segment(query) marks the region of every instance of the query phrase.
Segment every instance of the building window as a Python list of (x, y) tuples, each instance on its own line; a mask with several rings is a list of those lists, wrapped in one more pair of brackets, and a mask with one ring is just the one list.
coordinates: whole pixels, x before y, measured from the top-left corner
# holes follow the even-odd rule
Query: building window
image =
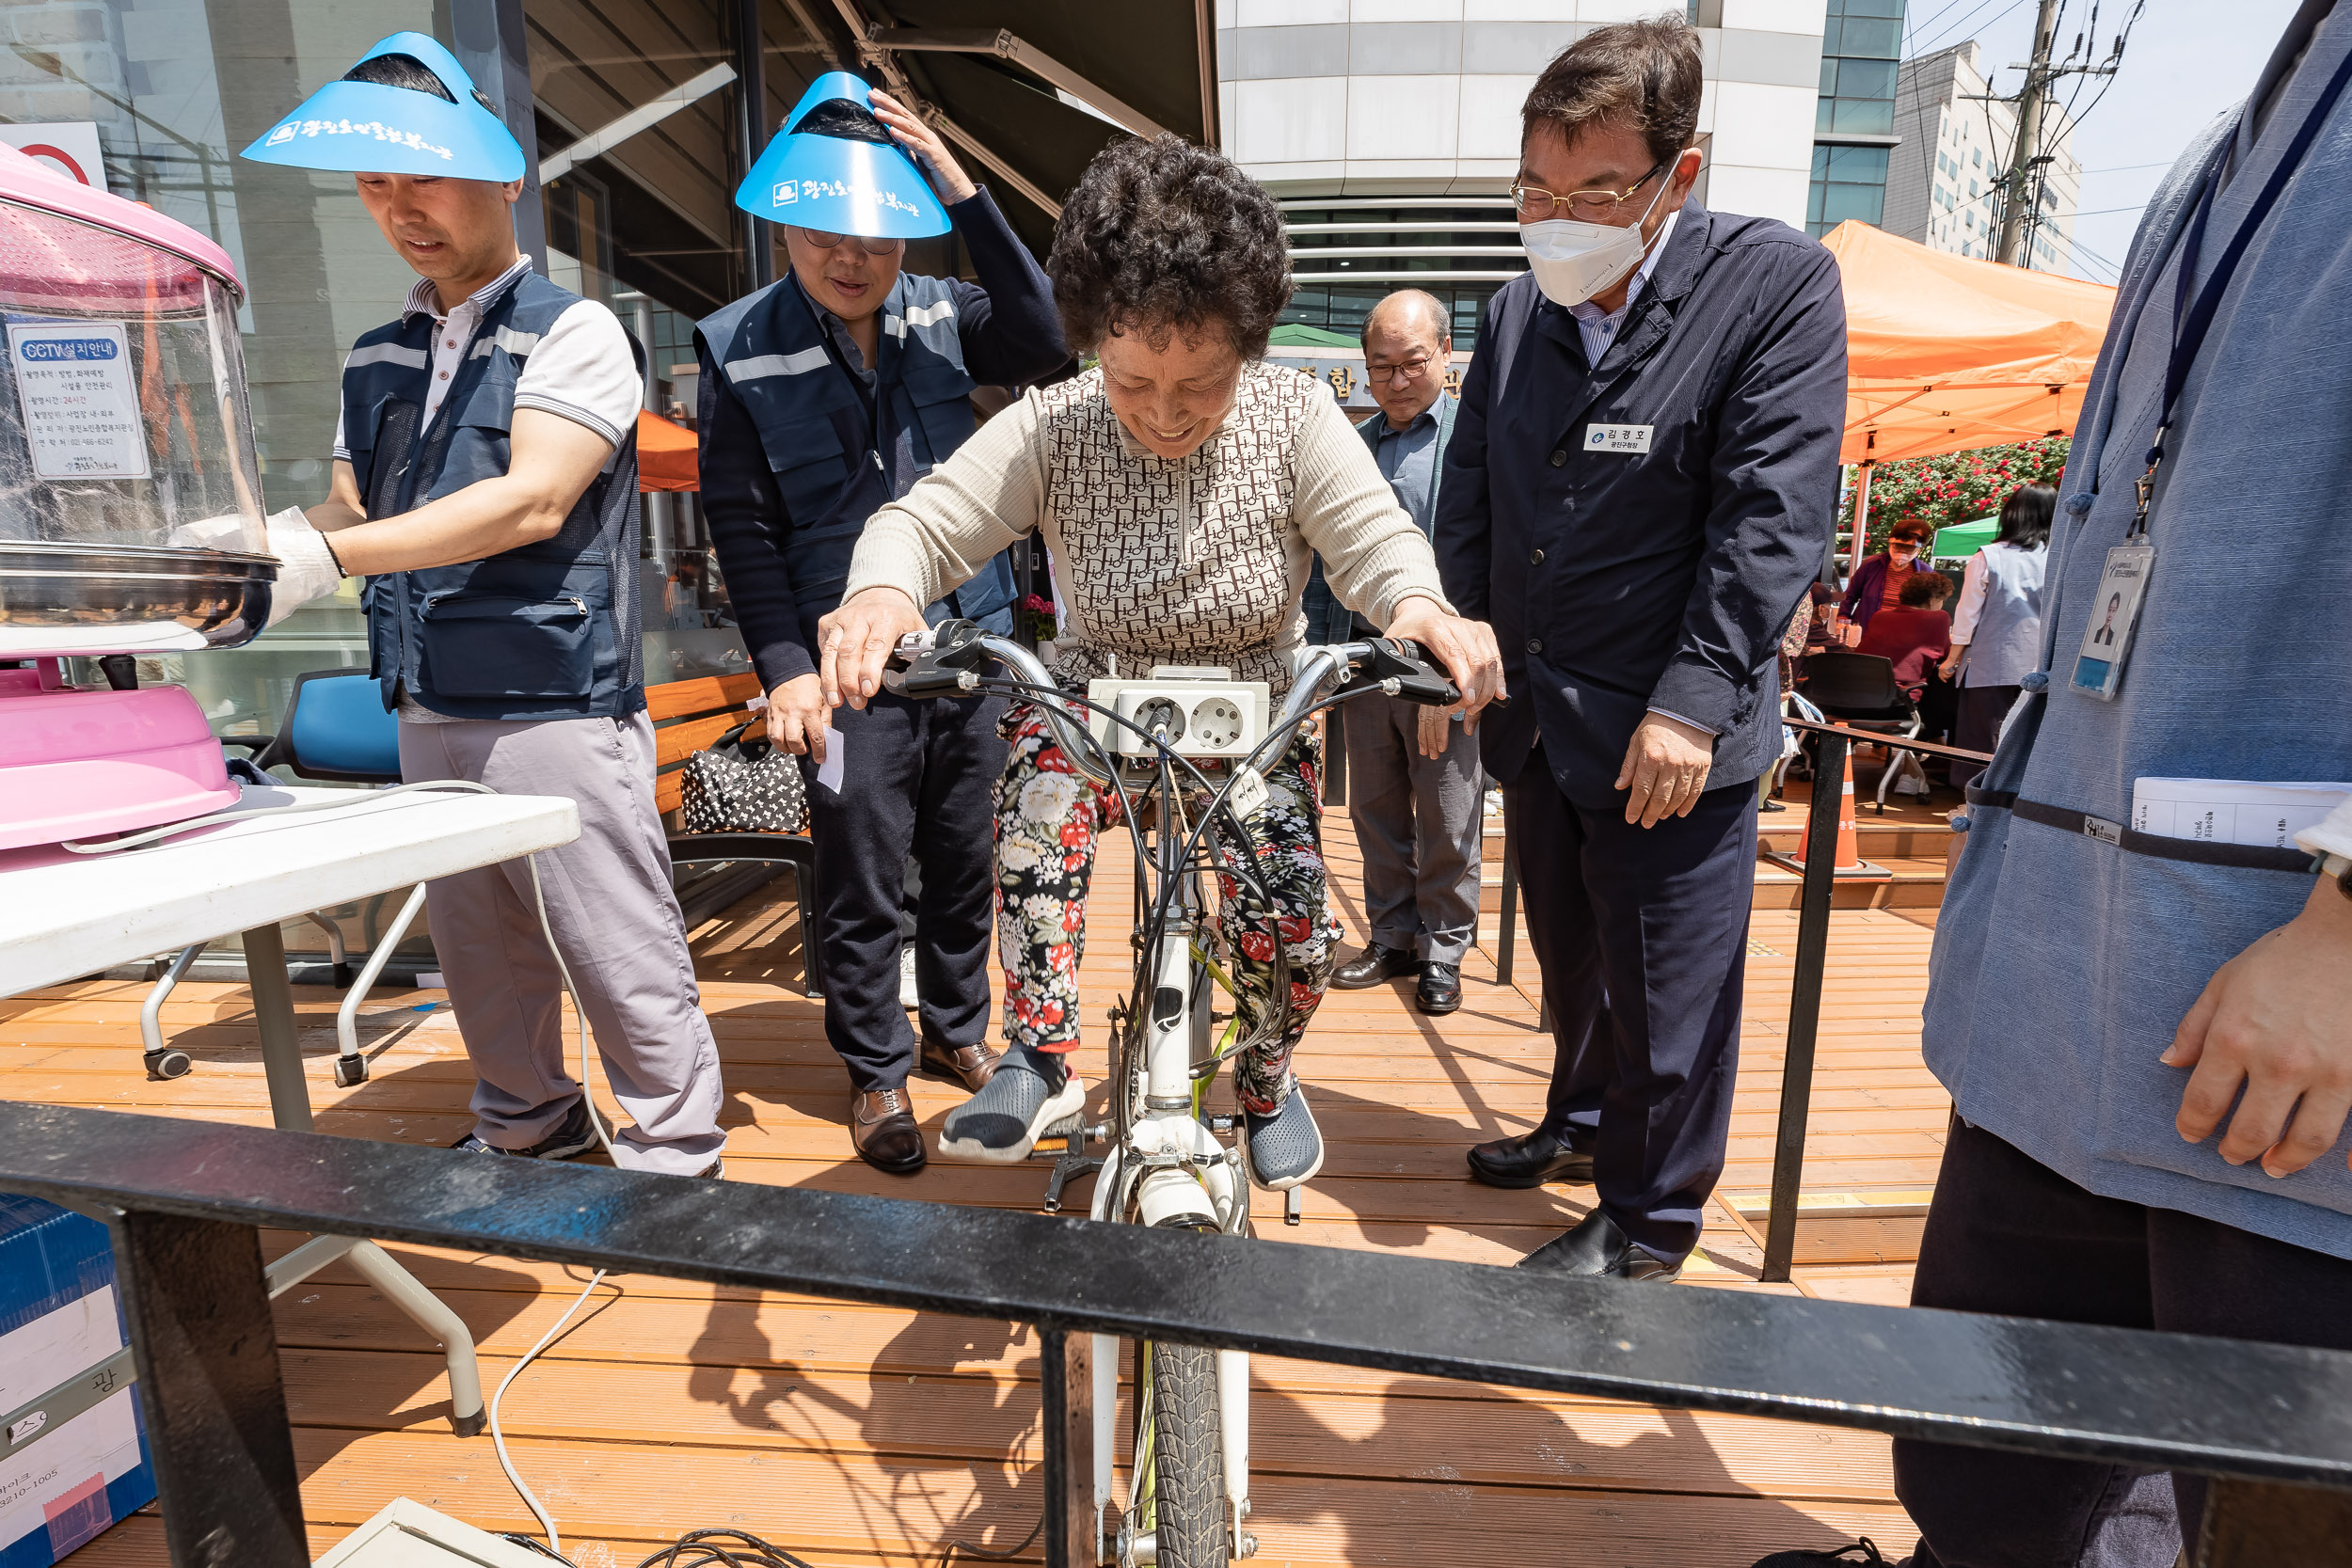
[(1817, 118), (1817, 132), (1867, 135), (1891, 135), (1904, 0), (1828, 0)]
[(1817, 146), (1815, 150), (1808, 206), (1808, 231), (1818, 238), (1850, 218), (1877, 226), (1882, 220), (1889, 150), (1883, 147)]

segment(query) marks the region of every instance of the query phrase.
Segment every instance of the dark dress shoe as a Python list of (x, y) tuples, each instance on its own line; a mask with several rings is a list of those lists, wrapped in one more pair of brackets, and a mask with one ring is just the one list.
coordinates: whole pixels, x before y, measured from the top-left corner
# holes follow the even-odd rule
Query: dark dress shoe
[(1593, 1181), (1593, 1156), (1574, 1150), (1549, 1130), (1540, 1129), (1526, 1135), (1486, 1142), (1470, 1149), (1467, 1160), (1475, 1178), (1487, 1185), (1507, 1189), (1527, 1189), (1560, 1180), (1587, 1185)]
[(903, 1087), (853, 1093), (850, 1110), (850, 1128), (855, 1151), (869, 1164), (889, 1174), (912, 1174), (922, 1169), (928, 1160), (923, 1138)]
[(1408, 952), (1372, 942), (1356, 958), (1340, 966), (1333, 974), (1331, 987), (1341, 990), (1370, 989), (1400, 976), (1420, 974), (1424, 966)]
[(1597, 1208), (1574, 1227), (1520, 1260), (1518, 1269), (1560, 1275), (1671, 1283), (1680, 1274), (1683, 1260), (1663, 1261), (1628, 1239), (1603, 1211)]
[(924, 1074), (959, 1083), (969, 1092), (978, 1092), (993, 1072), (1002, 1054), (979, 1043), (954, 1050), (926, 1039), (920, 1046), (917, 1069)]
[(1445, 1015), (1456, 1011), (1461, 1005), (1462, 997), (1458, 965), (1438, 962), (1433, 959), (1423, 963), (1416, 991), (1416, 1005), (1419, 1011), (1428, 1015)]
[(1870, 1537), (1861, 1537), (1856, 1543), (1835, 1549), (1795, 1549), (1772, 1553), (1756, 1562), (1753, 1568), (1813, 1568), (1817, 1565), (1839, 1564), (1843, 1568), (1900, 1568), (1898, 1564), (1883, 1557)]

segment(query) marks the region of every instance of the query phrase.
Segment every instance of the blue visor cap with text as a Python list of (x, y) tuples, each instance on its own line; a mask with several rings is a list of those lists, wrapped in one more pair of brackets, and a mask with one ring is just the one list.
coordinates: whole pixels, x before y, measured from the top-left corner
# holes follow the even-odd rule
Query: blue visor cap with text
[(874, 238), (915, 238), (948, 232), (952, 223), (917, 166), (873, 114), (866, 84), (846, 71), (823, 73), (809, 87), (735, 195), (737, 205), (756, 217), (817, 230)]
[(401, 31), (383, 39), (361, 56), (361, 63), (386, 55), (405, 55), (422, 64), (450, 92), (449, 100), (419, 88), (344, 79), (329, 83), (243, 151), (246, 159), (311, 169), (457, 178), (502, 182), (523, 178), (525, 163), (521, 147), (503, 122), (476, 100), (473, 81), (447, 49), (426, 34)]

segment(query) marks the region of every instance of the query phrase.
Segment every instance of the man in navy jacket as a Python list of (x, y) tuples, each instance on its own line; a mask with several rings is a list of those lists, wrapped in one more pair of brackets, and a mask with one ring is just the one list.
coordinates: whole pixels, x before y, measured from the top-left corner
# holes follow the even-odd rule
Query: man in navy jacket
[(1435, 540), (1447, 592), (1464, 614), (1494, 624), (1516, 702), (1479, 726), (1486, 771), (1501, 782), (1557, 1047), (1548, 1116), (1534, 1132), (1471, 1150), (1473, 1174), (1500, 1187), (1591, 1179), (1600, 1200), (1586, 1220), (1528, 1259), (1528, 1266), (1620, 1277), (1671, 1280), (1699, 1239), (1703, 1205), (1722, 1169), (1732, 1095), (1756, 832), (1756, 778), (1779, 748), (1775, 646), (1829, 543), (1845, 394), (1845, 324), (1838, 275), (1826, 250), (1781, 223), (1710, 213), (1688, 198), (1702, 160), (1692, 144), (1701, 89), (1698, 33), (1676, 19), (1597, 28), (1549, 64), (1528, 99), (1517, 206), (1533, 270), (1490, 301), (1445, 463)]
[[(729, 594), (768, 699), (770, 739), (806, 760), (816, 863), (815, 932), (827, 979), (826, 1033), (851, 1077), (850, 1138), (862, 1159), (896, 1175), (921, 1169), (927, 1149), (903, 1086), (916, 1067), (977, 1089), (990, 1075), (988, 962), (993, 937), (993, 791), (1007, 752), (994, 728), (1007, 704), (993, 696), (913, 702), (888, 695), (827, 715), (817, 673), (817, 622), (836, 606), (866, 520), (950, 453), (976, 427), (970, 398), (977, 385), (1018, 385), (1050, 373), (1068, 360), (1047, 279), (984, 192), (974, 185), (930, 126), (853, 77), (834, 71), (815, 82), (737, 196), (739, 205), (783, 224), (792, 274), (699, 324), (701, 495)], [(957, 615), (1009, 636), (1015, 588), (1010, 562), (1001, 555), (929, 612), (933, 623)], [(945, 231), (952, 223), (980, 283), (902, 273), (903, 236)], [(913, 937), (920, 1001), (920, 1048), (898, 1000), (908, 856), (922, 871)], [(843, 751), (839, 788), (821, 782), (831, 725)], [(864, 182), (899, 182), (873, 201)]]

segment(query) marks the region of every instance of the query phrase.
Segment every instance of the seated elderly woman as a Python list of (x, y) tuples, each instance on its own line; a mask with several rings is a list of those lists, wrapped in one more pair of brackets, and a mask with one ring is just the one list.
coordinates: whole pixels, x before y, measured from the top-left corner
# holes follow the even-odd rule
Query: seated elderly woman
[[(1221, 155), (1165, 136), (1108, 148), (1089, 167), (1060, 215), (1048, 266), (1068, 342), (1098, 362), (1074, 379), (1027, 393), (866, 526), (840, 608), (818, 627), (826, 701), (860, 705), (873, 693), (896, 640), (924, 626), (921, 610), (1024, 534), (1041, 532), (1069, 613), (1056, 677), (1076, 688), (1118, 666), (1133, 675), (1161, 664), (1221, 666), (1284, 695), (1311, 556), (1320, 553), (1335, 595), (1395, 637), (1417, 640), (1459, 685), (1471, 716), (1501, 690), (1502, 668), (1490, 628), (1451, 613), (1430, 549), (1328, 391), (1309, 377), (1262, 361), (1290, 287), (1285, 234), (1276, 201)], [(1079, 1040), (1077, 969), (1097, 834), (1117, 819), (1117, 801), (1073, 768), (1035, 708), (1016, 705), (1004, 721), (1011, 750), (999, 796), (996, 853), (1008, 1052), (985, 1087), (948, 1117), (940, 1151), (950, 1159), (1025, 1159), (1041, 1130), (1083, 1105), (1084, 1088), (1065, 1059)], [(1322, 1144), (1289, 1059), (1327, 986), (1338, 941), (1318, 838), (1320, 741), (1305, 732), (1268, 772), (1266, 798), (1247, 821), (1260, 847), (1293, 990), (1289, 1029), (1242, 1056), (1235, 1077), (1255, 1180), (1274, 1190), (1297, 1185), (1320, 1167)], [(1274, 947), (1254, 931), (1235, 943), (1237, 1006), (1247, 1035), (1273, 1003)]]

